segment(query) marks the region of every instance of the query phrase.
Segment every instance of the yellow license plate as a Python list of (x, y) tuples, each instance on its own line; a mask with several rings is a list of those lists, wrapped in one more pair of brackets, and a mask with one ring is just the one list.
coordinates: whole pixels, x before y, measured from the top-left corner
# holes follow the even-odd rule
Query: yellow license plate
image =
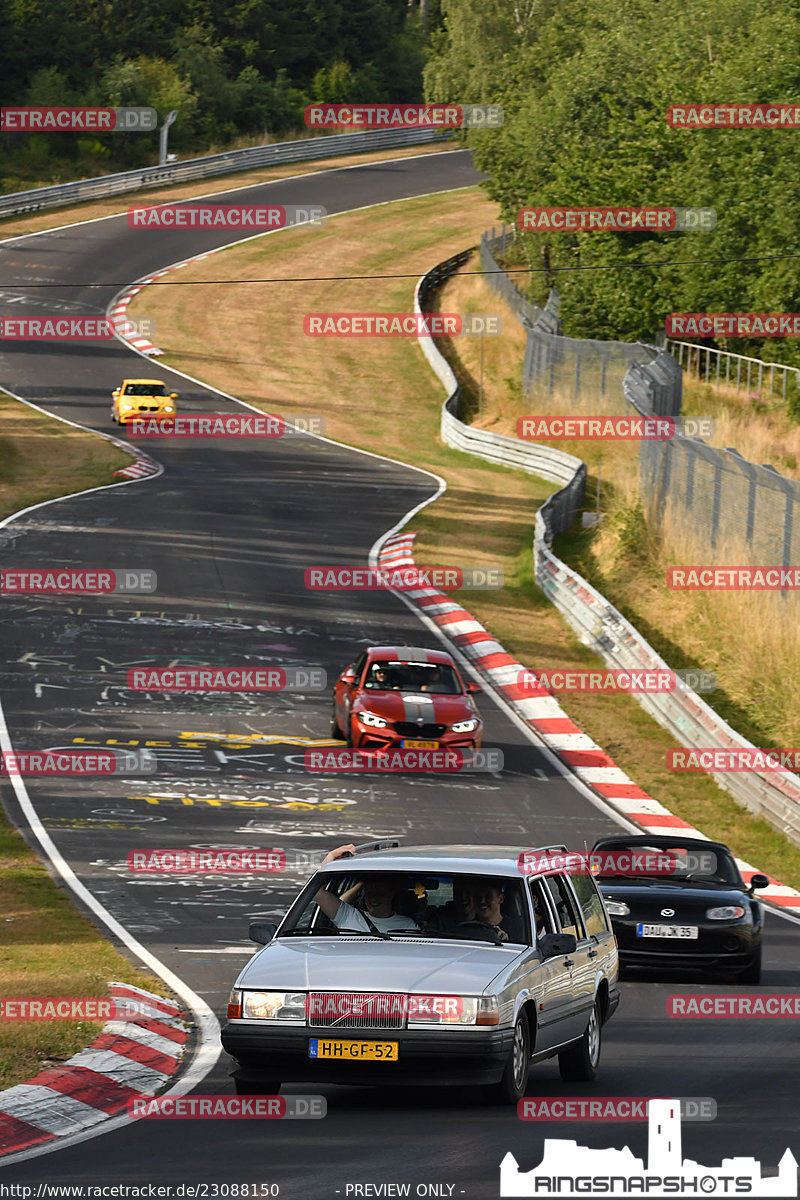
[(404, 748), (427, 749), (439, 749), (439, 741), (421, 740), (416, 740), (404, 739), (402, 744)]
[(398, 1057), (398, 1042), (384, 1042), (309, 1039), (309, 1058), (332, 1059), (342, 1061), (396, 1061)]

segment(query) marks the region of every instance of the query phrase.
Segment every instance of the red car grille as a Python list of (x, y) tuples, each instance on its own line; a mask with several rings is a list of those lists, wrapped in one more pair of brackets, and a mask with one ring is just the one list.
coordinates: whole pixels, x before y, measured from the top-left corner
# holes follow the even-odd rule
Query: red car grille
[(394, 722), (394, 729), (401, 737), (412, 739), (438, 739), (445, 733), (447, 726), (443, 724), (426, 723), (422, 725), (412, 722)]

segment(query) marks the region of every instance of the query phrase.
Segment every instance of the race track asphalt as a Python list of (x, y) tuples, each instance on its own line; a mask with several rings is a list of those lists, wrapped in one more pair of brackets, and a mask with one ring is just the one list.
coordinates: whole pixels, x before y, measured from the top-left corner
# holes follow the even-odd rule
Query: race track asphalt
[[(255, 876), (202, 882), (167, 876), (136, 878), (125, 868), (128, 850), (140, 847), (279, 846), (291, 851), (323, 850), (342, 841), (396, 836), (406, 843), (563, 843), (579, 849), (615, 829), (613, 819), (559, 775), (488, 694), (477, 698), (486, 723), (485, 745), (502, 747), (506, 763), (501, 777), (314, 777), (301, 766), (305, 743), (329, 737), (330, 691), (214, 698), (137, 696), (125, 687), (127, 668), (136, 665), (322, 666), (331, 681), (359, 646), (387, 642), (434, 644), (433, 636), (394, 595), (383, 593), (312, 593), (304, 587), (304, 568), (321, 563), (363, 563), (376, 540), (437, 489), (432, 476), (323, 441), (299, 437), (262, 440), (162, 440), (145, 446), (165, 468), (161, 476), (42, 507), (0, 528), (1, 567), (100, 566), (156, 570), (159, 590), (152, 596), (2, 599), (0, 696), (15, 749), (107, 745), (154, 750), (156, 773), (96, 781), (29, 779), (28, 790), (40, 822), (79, 879), (113, 916), (220, 1014), (232, 980), (248, 956), (247, 921), (281, 914), (303, 876), (291, 871), (267, 883)], [(348, 1184), (453, 1184), (452, 1196), (496, 1197), (499, 1160), (511, 1149), (524, 1170), (539, 1162), (544, 1136), (574, 1138), (586, 1146), (622, 1146), (646, 1158), (645, 1125), (523, 1124), (512, 1111), (489, 1108), (479, 1093), (325, 1088), (329, 1115), (321, 1122), (143, 1121), (6, 1169), (2, 1183), (278, 1183), (283, 1199), (346, 1197)], [(772, 1169), (788, 1144), (797, 1146), (797, 1037), (790, 1020), (676, 1022), (665, 1017), (671, 991), (718, 990), (714, 982), (676, 975), (624, 983), (621, 1007), (606, 1032), (601, 1074), (595, 1086), (563, 1085), (552, 1062), (532, 1071), (529, 1095), (713, 1096), (720, 1110), (713, 1125), (683, 1124), (684, 1152), (711, 1166), (728, 1154), (756, 1155)], [(139, 232), (121, 216), (0, 244), (0, 305), (15, 315), (101, 313), (121, 287), (170, 263), (233, 240), (229, 231)], [(182, 393), (184, 412), (236, 410), (237, 406), (161, 367), (149, 367), (122, 346), (1, 343), (0, 386), (60, 416), (109, 433), (109, 392), (125, 374), (158, 374)], [(478, 178), (465, 151), (336, 170), (216, 196), (220, 202), (323, 204), (329, 213), (469, 185)], [(772, 915), (766, 925), (764, 990), (796, 989), (800, 946), (797, 924)], [(225, 1054), (198, 1089), (205, 1094), (232, 1093)], [(16, 798), (4, 782), (3, 800), (12, 819), (27, 827)]]

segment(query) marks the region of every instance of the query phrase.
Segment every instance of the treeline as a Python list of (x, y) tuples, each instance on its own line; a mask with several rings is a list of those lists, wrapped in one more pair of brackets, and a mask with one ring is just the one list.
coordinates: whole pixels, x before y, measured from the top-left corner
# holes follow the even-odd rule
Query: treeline
[[(666, 126), (666, 106), (681, 103), (800, 102), (800, 5), (797, 0), (707, 0), (702, 4), (672, 0), (623, 0), (607, 5), (591, 0), (442, 0), (444, 24), (425, 68), (425, 98), (499, 102), (506, 112), (502, 129), (470, 134), (477, 166), (489, 174), (487, 189), (512, 224), (520, 206), (605, 205), (710, 206), (718, 212), (716, 230), (689, 234), (529, 233), (522, 240), (539, 299), (557, 283), (567, 332), (575, 336), (634, 339), (652, 336), (670, 312), (800, 312), (800, 129), (678, 130)], [(764, 342), (716, 339), (724, 348), (800, 365), (799, 341), (779, 338)]]
[[(173, 108), (181, 113), (170, 131), (170, 151), (198, 153), (305, 130), (302, 111), (308, 103), (384, 100), (411, 101), (421, 100), (424, 38), (418, 6), (399, 0), (105, 0), (0, 0), (0, 74), (4, 105), (119, 105), (156, 107), (160, 120)], [(74, 133), (20, 134), (0, 134), (0, 186), (5, 193), (42, 183), (157, 163), (158, 134), (79, 135)], [(430, 8), (427, 30), (437, 27), (438, 0)]]

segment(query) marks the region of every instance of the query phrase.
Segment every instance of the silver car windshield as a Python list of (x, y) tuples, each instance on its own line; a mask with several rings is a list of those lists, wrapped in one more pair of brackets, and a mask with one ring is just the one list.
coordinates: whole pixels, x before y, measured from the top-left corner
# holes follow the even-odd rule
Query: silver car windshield
[(393, 939), (409, 936), (443, 939), (451, 938), (498, 944), (530, 944), (530, 925), (521, 881), (475, 874), (384, 872), (360, 872), (352, 864), (349, 870), (318, 875), (307, 885), (278, 936), (352, 936), (356, 934)]

